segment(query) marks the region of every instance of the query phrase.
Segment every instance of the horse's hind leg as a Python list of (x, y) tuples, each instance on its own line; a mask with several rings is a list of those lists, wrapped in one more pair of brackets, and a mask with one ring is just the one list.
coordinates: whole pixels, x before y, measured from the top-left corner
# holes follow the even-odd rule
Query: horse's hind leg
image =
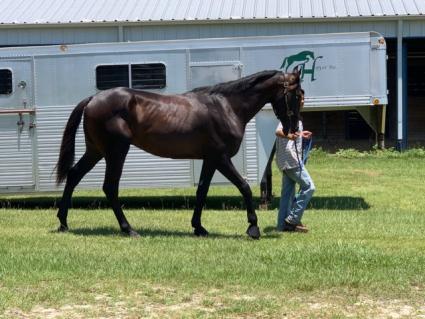
[(252, 238), (257, 239), (260, 237), (260, 231), (257, 225), (257, 216), (254, 209), (253, 205), (252, 196), (252, 192), (249, 185), (241, 176), (235, 168), (228, 156), (224, 156), (216, 168), (237, 187), (243, 196), (246, 204), (248, 221), (250, 225), (247, 230), (247, 234)]
[(109, 149), (112, 150), (105, 155), (106, 167), (105, 178), (103, 186), (103, 190), (111, 206), (118, 221), (121, 231), (126, 234), (130, 236), (135, 237), (139, 236), (137, 232), (134, 231), (128, 222), (124, 214), (122, 209), (118, 198), (119, 186), (119, 182), (121, 177), (125, 159), (129, 149), (130, 145), (123, 142)]
[(208, 231), (202, 226), (201, 221), (201, 217), (202, 211), (212, 178), (216, 168), (214, 164), (210, 161), (204, 160), (203, 163), (199, 182), (196, 195), (196, 202), (194, 211), (191, 223), (194, 230), (194, 234), (197, 236), (208, 236)]
[(87, 149), (85, 153), (81, 158), (69, 171), (67, 175), (66, 184), (64, 189), (62, 198), (59, 204), (59, 209), (57, 214), (60, 224), (58, 231), (63, 232), (68, 230), (67, 220), (68, 210), (71, 204), (71, 200), (73, 192), (75, 188), (81, 180), (97, 163), (102, 157), (102, 155), (93, 150)]

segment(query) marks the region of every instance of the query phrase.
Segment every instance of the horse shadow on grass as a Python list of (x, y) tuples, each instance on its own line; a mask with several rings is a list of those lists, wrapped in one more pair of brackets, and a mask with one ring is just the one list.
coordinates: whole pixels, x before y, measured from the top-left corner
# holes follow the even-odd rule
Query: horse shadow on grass
[[(192, 210), (195, 204), (196, 196), (176, 196), (123, 196), (119, 198), (124, 209), (141, 209), (164, 210), (181, 210), (183, 209)], [(370, 205), (362, 197), (344, 196), (314, 196), (309, 204), (308, 209), (321, 210), (333, 210), (348, 211), (357, 210), (361, 211), (369, 209)], [(29, 197), (9, 198), (0, 198), (0, 208), (23, 209), (56, 209), (59, 201), (59, 197), (35, 196), (27, 196)], [(212, 210), (244, 210), (245, 207), (242, 196), (213, 196), (207, 196), (205, 209)], [(108, 203), (104, 197), (100, 196), (75, 196), (72, 200), (72, 208), (75, 208), (88, 210), (109, 208)], [(275, 197), (267, 204), (267, 209), (272, 210), (278, 209), (279, 205), (279, 197)], [(255, 207), (259, 207), (261, 203), (260, 197), (256, 196), (253, 199)]]
[[(202, 239), (205, 237), (196, 237), (192, 232), (188, 231), (178, 231), (174, 230), (160, 229), (138, 228), (136, 231), (140, 234), (141, 238), (146, 238), (153, 237), (151, 238), (162, 237), (170, 237)], [(95, 236), (105, 237), (112, 236), (110, 237), (119, 236), (125, 238), (131, 238), (121, 233), (118, 229), (111, 227), (97, 227), (95, 228), (80, 228), (70, 229), (68, 233), (79, 236), (89, 236), (87, 237)], [(241, 240), (246, 239), (251, 240), (242, 230), (240, 234), (227, 234), (210, 232), (210, 234), (204, 238), (215, 239), (237, 239)], [(265, 227), (262, 238), (274, 238), (278, 237), (278, 233), (273, 233), (269, 231)]]

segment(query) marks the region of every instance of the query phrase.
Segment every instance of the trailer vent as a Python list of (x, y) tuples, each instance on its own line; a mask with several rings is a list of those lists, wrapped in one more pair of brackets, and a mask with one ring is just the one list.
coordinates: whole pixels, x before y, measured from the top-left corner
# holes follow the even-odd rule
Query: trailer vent
[[(110, 65), (104, 65), (96, 67), (96, 85), (99, 90), (103, 90), (121, 86), (124, 87), (130, 87), (136, 89), (163, 89), (166, 85), (166, 74), (165, 65), (161, 63), (150, 63), (152, 64)], [(129, 84), (129, 80), (131, 77), (131, 87)]]
[(103, 65), (96, 68), (96, 85), (99, 90), (104, 90), (116, 87), (129, 87), (129, 65)]
[(139, 89), (163, 89), (166, 85), (166, 78), (165, 65), (160, 63), (153, 64), (135, 64), (131, 66), (132, 88)]
[(12, 72), (8, 69), (0, 69), (0, 94), (7, 95), (7, 94), (11, 94), (13, 90), (12, 81)]

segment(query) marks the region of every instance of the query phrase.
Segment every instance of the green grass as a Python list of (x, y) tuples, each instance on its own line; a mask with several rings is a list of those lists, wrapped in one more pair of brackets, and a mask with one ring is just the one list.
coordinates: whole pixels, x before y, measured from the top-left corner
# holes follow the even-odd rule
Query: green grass
[[(251, 240), (244, 234), (247, 224), (241, 197), (233, 187), (212, 187), (202, 221), (212, 235), (202, 239), (193, 237), (190, 225), (195, 189), (125, 190), (121, 191), (127, 218), (143, 237), (136, 239), (122, 237), (111, 209), (106, 209), (102, 193), (93, 191), (77, 192), (69, 217), (70, 233), (56, 234), (55, 201), (58, 195), (1, 196), (0, 223), (0, 318), (43, 318), (49, 315), (61, 318), (100, 317), (138, 318), (143, 317), (194, 318), (239, 317), (342, 318), (350, 316), (361, 318), (380, 317), (412, 317), (425, 315), (425, 196), (425, 158), (416, 152), (411, 156), (384, 156), (380, 153), (369, 153), (364, 156), (348, 152), (331, 155), (319, 151), (314, 152), (308, 166), (318, 190), (303, 220), (311, 230), (308, 234), (283, 234), (274, 231), (280, 182), (279, 172), (274, 171), (274, 190), (276, 197), (270, 210), (258, 211), (262, 237), (260, 241)], [(258, 188), (254, 188), (254, 194), (259, 194)]]

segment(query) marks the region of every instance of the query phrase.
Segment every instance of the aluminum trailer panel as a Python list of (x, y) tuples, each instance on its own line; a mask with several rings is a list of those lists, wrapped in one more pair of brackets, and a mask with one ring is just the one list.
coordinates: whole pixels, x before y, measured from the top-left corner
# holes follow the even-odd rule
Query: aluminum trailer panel
[[(185, 92), (195, 87), (233, 80), (265, 69), (281, 69), (290, 71), (297, 66), (303, 70), (303, 87), (306, 91), (306, 110), (325, 110), (365, 108), (373, 108), (387, 103), (386, 88), (386, 57), (385, 42), (379, 34), (372, 32), (294, 36), (282, 36), (143, 42), (8, 48), (0, 49), (0, 72), (11, 77), (3, 81), (8, 85), (0, 96), (0, 192), (41, 191), (56, 190), (53, 171), (57, 160), (63, 130), (70, 113), (79, 101), (99, 91), (97, 73), (98, 67), (128, 66), (130, 71), (134, 65), (164, 65), (166, 86), (153, 91), (165, 94)], [(200, 161), (186, 160), (175, 160), (157, 157), (132, 147), (125, 163), (121, 187), (132, 187), (190, 186), (196, 184), (200, 171)], [(274, 141), (274, 128), (277, 122), (269, 106), (265, 106), (261, 112), (247, 125), (245, 137), (240, 150), (233, 160), (240, 173), (253, 185), (261, 181)], [(80, 183), (80, 187), (89, 188), (102, 186), (104, 173), (104, 162), (100, 162)], [(76, 159), (83, 154), (85, 148), (83, 134), (80, 128), (76, 141)], [(225, 178), (216, 172), (213, 183), (226, 183)]]

